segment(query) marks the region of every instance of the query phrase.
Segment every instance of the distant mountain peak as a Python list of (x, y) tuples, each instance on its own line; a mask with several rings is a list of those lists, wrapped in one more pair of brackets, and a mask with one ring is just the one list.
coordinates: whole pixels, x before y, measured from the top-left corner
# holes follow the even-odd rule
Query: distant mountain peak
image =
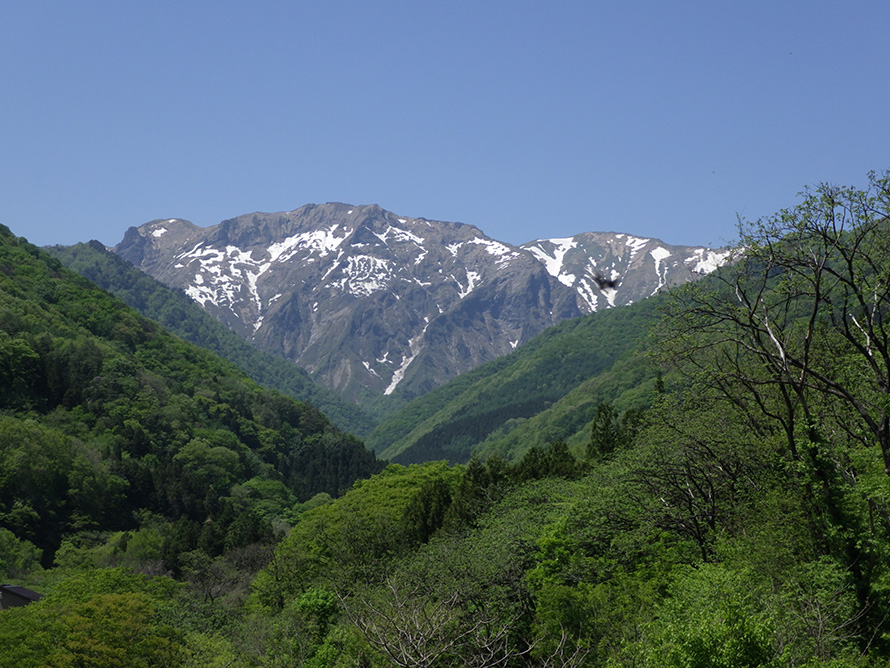
[[(545, 267), (548, 273), (562, 284), (575, 290), (588, 312), (602, 308), (629, 304), (654, 294), (664, 288), (687, 282), (710, 272), (725, 263), (730, 253), (726, 248), (716, 250), (704, 247), (686, 247), (669, 245), (658, 239), (640, 237), (623, 233), (603, 232), (588, 232), (569, 237), (537, 240), (521, 246), (536, 257)], [(603, 282), (615, 282), (614, 286), (604, 287)]]
[(591, 232), (563, 238), (543, 239), (517, 246), (488, 237), (477, 226), (401, 216), (377, 206), (332, 202), (306, 205), (288, 212), (245, 214), (202, 229), (182, 219), (159, 219), (129, 230), (114, 251), (159, 280), (180, 289), (239, 334), (266, 350), (296, 361), (322, 383), (357, 402), (382, 394), (418, 395), (484, 362), (509, 352), (554, 323), (600, 309), (632, 303), (669, 286), (692, 280), (720, 265), (726, 252), (676, 246), (621, 233)]

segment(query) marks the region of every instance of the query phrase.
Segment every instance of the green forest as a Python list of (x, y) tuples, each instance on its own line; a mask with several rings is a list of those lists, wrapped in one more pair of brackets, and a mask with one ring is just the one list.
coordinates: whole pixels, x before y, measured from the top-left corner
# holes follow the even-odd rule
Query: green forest
[[(802, 193), (797, 204), (761, 220), (740, 222), (736, 258), (719, 271), (637, 308), (560, 326), (576, 341), (561, 352), (559, 329), (531, 343), (543, 356), (518, 352), (439, 390), (439, 400), (407, 406), (374, 439), (380, 453), (387, 433), (402, 438), (421, 425), (432, 461), (386, 463), (310, 405), (257, 385), (229, 362), (175, 337), (5, 229), (0, 242), (0, 578), (45, 594), (37, 603), (0, 611), (0, 668), (100, 666), (380, 668), (401, 667), (629, 668), (864, 667), (890, 663), (890, 323), (890, 173), (870, 174), (865, 188), (821, 184)], [(459, 451), (461, 432), (437, 412), (466, 392), (464, 433), (478, 445)], [(583, 360), (585, 335), (597, 359)]]
[[(384, 465), (354, 437), (339, 431), (313, 406), (259, 386), (227, 361), (175, 337), (5, 228), (0, 231), (0, 511), (3, 540), (13, 551), (2, 563), (19, 561), (18, 553), (39, 554), (39, 564), (137, 561), (160, 572), (179, 573), (184, 552), (198, 550), (214, 559), (232, 550), (273, 543), (277, 532), (306, 505), (339, 494), (357, 479), (381, 470)], [(21, 568), (5, 572), (9, 579)]]

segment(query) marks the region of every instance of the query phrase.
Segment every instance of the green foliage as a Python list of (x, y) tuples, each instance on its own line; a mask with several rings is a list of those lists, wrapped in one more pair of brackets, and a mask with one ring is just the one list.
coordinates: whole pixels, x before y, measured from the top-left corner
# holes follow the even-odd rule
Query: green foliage
[(338, 600), (334, 593), (323, 587), (311, 587), (295, 599), (293, 606), (296, 611), (303, 615), (307, 625), (309, 635), (317, 641), (323, 640), (331, 626), (341, 612)]
[(271, 562), (258, 577), (254, 585), (259, 600), (265, 605), (280, 608), (290, 599), (315, 582), (332, 583), (336, 585), (347, 583), (367, 583), (379, 581), (391, 560), (407, 550), (429, 526), (426, 522), (430, 515), (421, 513), (412, 523), (406, 523), (404, 518), (416, 515), (419, 502), (416, 497), (426, 495), (436, 480), (440, 480), (450, 489), (457, 486), (459, 471), (448, 467), (443, 461), (408, 467), (392, 464), (383, 471), (367, 480), (358, 481), (346, 494), (330, 503), (306, 510), (288, 535), (279, 545)]
[(184, 649), (173, 627), (153, 623), (154, 605), (145, 596), (138, 594), (99, 594), (86, 601), (76, 603), (62, 613), (60, 620), (63, 627), (63, 638), (56, 649), (49, 654), (49, 662), (53, 665), (66, 666), (98, 665), (125, 668), (175, 663)]
[[(154, 572), (166, 568), (179, 573), (178, 554), (201, 548), (212, 559), (226, 551), (273, 540), (272, 523), (282, 528), (296, 520), (301, 503), (320, 493), (338, 495), (356, 479), (380, 470), (383, 465), (356, 439), (337, 430), (317, 409), (256, 385), (227, 361), (174, 337), (115, 298), (63, 267), (59, 261), (6, 231), (0, 241), (0, 527), (41, 550), (44, 567), (53, 563), (57, 549), (65, 545), (57, 561), (67, 567), (125, 563)], [(153, 517), (150, 532), (143, 522)], [(262, 487), (263, 480), (277, 488)]]
[(464, 665), (490, 665), (522, 658), (534, 644), (530, 627), (532, 612), (530, 594), (525, 579), (526, 569), (532, 564), (536, 537), (547, 523), (576, 492), (576, 485), (562, 480), (547, 480), (521, 485), (505, 495), (471, 530), (445, 532), (407, 555), (382, 578), (365, 589), (343, 597), (346, 619), (358, 628), (368, 643), (383, 652), (397, 665), (459, 666)]
[(551, 444), (547, 448), (531, 447), (511, 469), (511, 477), (519, 482), (552, 477), (577, 477), (581, 471), (579, 463), (569, 451), (565, 441), (559, 440)]
[(411, 500), (405, 510), (403, 520), (409, 540), (419, 543), (427, 542), (443, 524), (452, 501), (452, 488), (444, 478), (434, 478), (423, 483), (417, 493)]
[(483, 461), (474, 456), (468, 463), (460, 479), (443, 522), (444, 526), (451, 531), (475, 527), (478, 519), (490, 508), (493, 503), (500, 500), (512, 484), (509, 474), (509, 468), (504, 461), (494, 456)]
[(606, 402), (598, 405), (596, 412), (590, 426), (590, 437), (586, 449), (586, 459), (591, 460), (599, 459), (609, 455), (617, 449), (624, 449), (632, 443), (642, 425), (646, 415), (642, 410), (630, 409), (626, 411), (621, 416), (611, 403)]
[(40, 570), (41, 551), (31, 542), (18, 539), (12, 532), (6, 529), (0, 529), (0, 580), (6, 581), (20, 579), (30, 574)]
[(655, 372), (646, 353), (648, 344), (642, 341), (639, 346), (628, 351), (608, 369), (583, 381), (543, 411), (529, 418), (506, 423), (475, 447), (475, 454), (485, 457), (494, 454), (514, 460), (531, 447), (544, 447), (556, 440), (565, 440), (573, 452), (584, 453), (591, 434), (593, 420), (598, 406), (604, 403), (611, 403), (620, 414), (644, 411), (656, 397)]
[(591, 427), (591, 436), (587, 446), (587, 458), (591, 459), (604, 456), (610, 453), (622, 444), (626, 439), (622, 438), (621, 426), (617, 412), (609, 402), (598, 405)]
[(174, 582), (163, 579), (152, 580), (118, 569), (84, 573), (60, 582), (49, 595), (30, 606), (3, 611), (0, 626), (0, 667), (37, 666), (137, 666), (178, 665), (186, 654), (182, 634), (163, 618), (171, 597), (177, 590)]
[(2, 622), (0, 622), (0, 668), (41, 668), (48, 665), (46, 660), (57, 645), (57, 639), (63, 635), (65, 627), (59, 615), (46, 607), (33, 604), (27, 607), (13, 608), (2, 611)]
[(686, 570), (675, 580), (671, 594), (660, 607), (658, 620), (651, 623), (647, 631), (646, 665), (655, 667), (686, 668), (748, 668), (786, 665), (780, 658), (773, 643), (774, 631), (769, 621), (752, 600), (750, 582), (743, 574), (735, 574), (720, 566), (704, 565), (696, 569)]

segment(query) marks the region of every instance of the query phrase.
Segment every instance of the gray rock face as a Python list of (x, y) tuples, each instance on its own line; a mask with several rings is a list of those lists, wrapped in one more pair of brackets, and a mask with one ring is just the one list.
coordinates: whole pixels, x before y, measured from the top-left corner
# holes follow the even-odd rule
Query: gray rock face
[[(129, 230), (113, 251), (165, 284), (180, 288), (229, 327), (261, 348), (295, 361), (322, 383), (356, 402), (395, 391), (406, 398), (417, 396), (483, 362), (503, 355), (557, 322), (603, 308), (631, 303), (670, 285), (688, 281), (719, 266), (728, 257), (727, 251), (669, 246), (658, 241), (610, 233), (587, 233), (566, 239), (540, 240), (518, 247), (490, 239), (475, 226), (400, 217), (379, 207), (333, 203), (306, 206), (290, 212), (248, 214), (203, 229), (180, 219), (157, 220)], [(618, 279), (614, 287), (597, 283)]]

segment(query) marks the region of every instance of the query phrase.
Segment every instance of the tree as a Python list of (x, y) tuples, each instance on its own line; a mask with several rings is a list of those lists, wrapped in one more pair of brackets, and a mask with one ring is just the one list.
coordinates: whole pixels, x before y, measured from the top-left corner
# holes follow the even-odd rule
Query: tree
[(587, 446), (587, 459), (599, 458), (613, 451), (620, 443), (622, 432), (618, 413), (612, 404), (607, 401), (598, 405), (591, 427), (591, 436)]
[(0, 528), (0, 579), (5, 580), (10, 578), (15, 579), (22, 578), (31, 573), (40, 570), (40, 560), (42, 553), (33, 543), (25, 540), (20, 540), (10, 531)]
[(359, 630), (368, 643), (384, 652), (395, 665), (407, 668), (431, 668), (435, 666), (470, 666), (485, 668), (508, 665), (510, 661), (530, 653), (532, 646), (515, 642), (515, 627), (520, 620), (521, 610), (503, 606), (504, 602), (481, 597), (471, 590), (479, 586), (477, 582), (454, 580), (448, 577), (419, 578), (409, 570), (387, 578), (376, 590), (364, 590), (359, 595), (341, 598), (347, 619)]
[(535, 446), (526, 451), (521, 460), (511, 467), (510, 475), (514, 482), (519, 482), (554, 477), (575, 477), (581, 472), (578, 462), (569, 450), (567, 444), (564, 440), (560, 439), (550, 443), (546, 448)]
[(56, 583), (48, 594), (36, 603), (0, 613), (0, 665), (4, 668), (97, 666), (134, 668), (181, 665), (186, 654), (182, 631), (171, 618), (179, 617), (174, 600), (180, 586), (167, 578), (149, 578), (118, 568), (93, 570), (77, 574)]
[(403, 519), (409, 539), (421, 543), (428, 541), (442, 525), (452, 500), (452, 491), (447, 482), (442, 478), (434, 478), (425, 482), (418, 491), (405, 510)]
[(368, 591), (357, 597), (343, 600), (344, 609), (350, 622), (358, 628), (367, 641), (385, 652), (395, 665), (404, 667), (429, 668), (438, 664), (447, 655), (457, 653), (470, 630), (460, 627), (461, 612), (456, 595), (432, 598), (429, 592), (405, 587), (395, 580), (389, 579), (374, 597)]
[[(801, 204), (752, 223), (740, 222), (741, 239), (734, 263), (710, 278), (677, 290), (658, 332), (668, 359), (736, 408), (753, 436), (779, 447), (794, 484), (799, 488), (812, 532), (823, 553), (837, 555), (857, 581), (860, 605), (872, 606), (875, 593), (869, 590), (880, 562), (875, 551), (882, 548), (890, 531), (890, 324), (890, 173), (870, 174), (866, 190), (823, 184), (803, 192)], [(871, 528), (868, 541), (856, 534), (862, 526)]]
[(713, 382), (739, 403), (753, 404), (782, 426), (789, 451), (796, 460), (804, 456), (798, 449), (798, 436), (819, 439), (819, 407), (827, 407), (846, 436), (866, 448), (879, 447), (886, 475), (890, 476), (890, 406), (885, 398), (890, 390), (890, 323), (886, 322), (890, 300), (890, 176), (870, 174), (867, 191), (828, 185), (805, 191), (802, 204), (751, 224), (742, 223), (738, 262), (715, 276), (720, 285), (703, 282), (680, 291), (663, 331), (676, 356), (716, 372)]
[(158, 624), (153, 620), (154, 604), (147, 595), (139, 593), (100, 594), (60, 612), (64, 631), (63, 639), (50, 657), (50, 665), (78, 667), (89, 665), (127, 668), (144, 666), (175, 665), (181, 658), (184, 649), (175, 629), (169, 626)]
[(718, 535), (731, 536), (739, 533), (773, 477), (773, 457), (768, 447), (745, 430), (735, 407), (719, 399), (713, 391), (689, 392), (682, 401), (666, 398), (650, 411), (649, 424), (640, 434), (639, 443), (624, 458), (629, 467), (623, 478), (629, 483), (624, 493), (646, 510), (647, 523), (660, 530), (666, 530), (694, 542), (704, 562), (714, 557), (714, 542)]

